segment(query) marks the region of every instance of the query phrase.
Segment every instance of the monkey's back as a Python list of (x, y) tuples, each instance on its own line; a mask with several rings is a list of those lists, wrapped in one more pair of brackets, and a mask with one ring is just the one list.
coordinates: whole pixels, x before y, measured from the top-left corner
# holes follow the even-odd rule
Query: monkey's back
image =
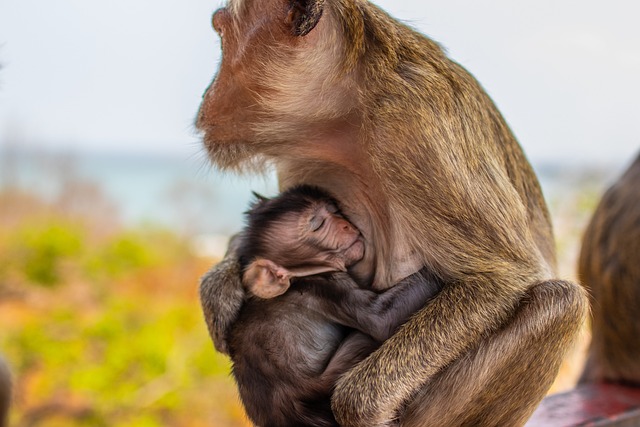
[(603, 196), (585, 232), (579, 262), (579, 275), (582, 282), (590, 292), (592, 309), (592, 336), (587, 363), (580, 382), (606, 381), (640, 383), (640, 343), (637, 338), (640, 334), (640, 322), (638, 318), (640, 303), (640, 264), (638, 263), (640, 250), (640, 154), (623, 175)]
[(233, 362), (233, 374), (238, 385), (240, 396), (250, 418), (259, 426), (337, 426), (330, 407), (330, 396), (332, 385), (321, 380), (321, 375), (348, 331), (345, 327), (329, 321), (324, 316), (305, 307), (303, 294), (292, 288), (285, 294), (274, 299), (264, 300), (252, 297), (243, 306), (238, 319), (230, 333), (230, 355)]

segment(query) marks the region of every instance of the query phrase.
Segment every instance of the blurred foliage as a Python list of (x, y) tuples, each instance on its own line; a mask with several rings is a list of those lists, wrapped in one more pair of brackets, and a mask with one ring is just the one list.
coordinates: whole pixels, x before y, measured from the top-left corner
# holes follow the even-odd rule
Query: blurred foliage
[(227, 358), (214, 352), (200, 310), (197, 291), (198, 279), (214, 261), (192, 256), (186, 239), (169, 231), (150, 226), (128, 229), (98, 221), (84, 210), (81, 216), (29, 195), (6, 190), (0, 193), (0, 350), (8, 360), (15, 375), (14, 402), (11, 417), (11, 426), (248, 426), (238, 401)]
[(7, 259), (14, 259), (17, 269), (24, 272), (26, 279), (36, 284), (51, 286), (58, 284), (62, 278), (62, 269), (64, 261), (76, 256), (82, 251), (82, 240), (81, 231), (72, 224), (67, 224), (56, 221), (51, 221), (40, 224), (33, 225), (25, 225), (12, 234), (9, 238), (15, 250), (15, 256)]

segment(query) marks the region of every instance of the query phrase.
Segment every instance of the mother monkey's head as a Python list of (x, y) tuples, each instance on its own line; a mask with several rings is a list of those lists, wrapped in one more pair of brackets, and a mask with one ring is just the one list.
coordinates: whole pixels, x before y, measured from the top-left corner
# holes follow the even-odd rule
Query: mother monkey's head
[[(332, 16), (335, 12), (322, 0), (297, 1), (285, 0), (230, 0), (227, 6), (216, 11), (213, 16), (213, 27), (221, 38), (222, 58), (218, 74), (206, 92), (198, 115), (197, 126), (204, 134), (205, 144), (214, 163), (222, 168), (243, 169), (261, 163), (265, 158), (276, 160), (285, 157), (307, 156), (317, 158), (319, 154), (306, 151), (319, 145), (338, 130), (345, 131), (352, 117), (360, 111), (357, 81), (356, 56), (352, 42), (345, 39), (345, 28)], [(319, 151), (328, 151), (326, 161), (340, 161), (329, 147), (315, 147)]]

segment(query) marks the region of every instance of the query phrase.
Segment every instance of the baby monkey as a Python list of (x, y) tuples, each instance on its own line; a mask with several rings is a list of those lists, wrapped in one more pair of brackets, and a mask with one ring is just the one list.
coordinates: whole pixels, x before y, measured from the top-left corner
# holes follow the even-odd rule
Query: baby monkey
[(337, 203), (330, 195), (315, 187), (299, 186), (271, 199), (259, 197), (247, 214), (247, 225), (238, 249), (240, 263), (243, 268), (243, 283), (249, 295), (230, 334), (230, 353), (233, 363), (233, 373), (247, 414), (256, 425), (264, 427), (309, 426), (338, 426), (330, 406), (331, 393), (338, 378), (372, 352), (441, 289), (441, 283), (423, 270), (410, 276), (385, 292), (379, 293), (360, 288), (348, 274), (347, 270), (364, 256), (364, 243), (361, 234), (341, 213)]

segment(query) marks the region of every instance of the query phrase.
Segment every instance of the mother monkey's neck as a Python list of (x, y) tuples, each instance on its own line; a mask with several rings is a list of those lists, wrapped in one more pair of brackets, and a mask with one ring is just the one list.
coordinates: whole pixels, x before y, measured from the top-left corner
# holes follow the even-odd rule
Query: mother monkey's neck
[(409, 241), (400, 234), (400, 229), (394, 226), (397, 222), (389, 208), (389, 203), (382, 188), (377, 185), (380, 181), (370, 163), (369, 147), (366, 141), (361, 140), (356, 127), (352, 125), (336, 126), (330, 131), (314, 132), (314, 136), (305, 138), (303, 144), (291, 145), (292, 151), (285, 156), (280, 155), (276, 162), (277, 172), (281, 190), (303, 183), (318, 186), (325, 189), (338, 199), (345, 214), (360, 230), (365, 240), (366, 246), (364, 259), (352, 268), (351, 272), (361, 284), (370, 285), (376, 289), (385, 289), (396, 283), (401, 279), (419, 270), (424, 260), (412, 256), (409, 248), (403, 242)]

